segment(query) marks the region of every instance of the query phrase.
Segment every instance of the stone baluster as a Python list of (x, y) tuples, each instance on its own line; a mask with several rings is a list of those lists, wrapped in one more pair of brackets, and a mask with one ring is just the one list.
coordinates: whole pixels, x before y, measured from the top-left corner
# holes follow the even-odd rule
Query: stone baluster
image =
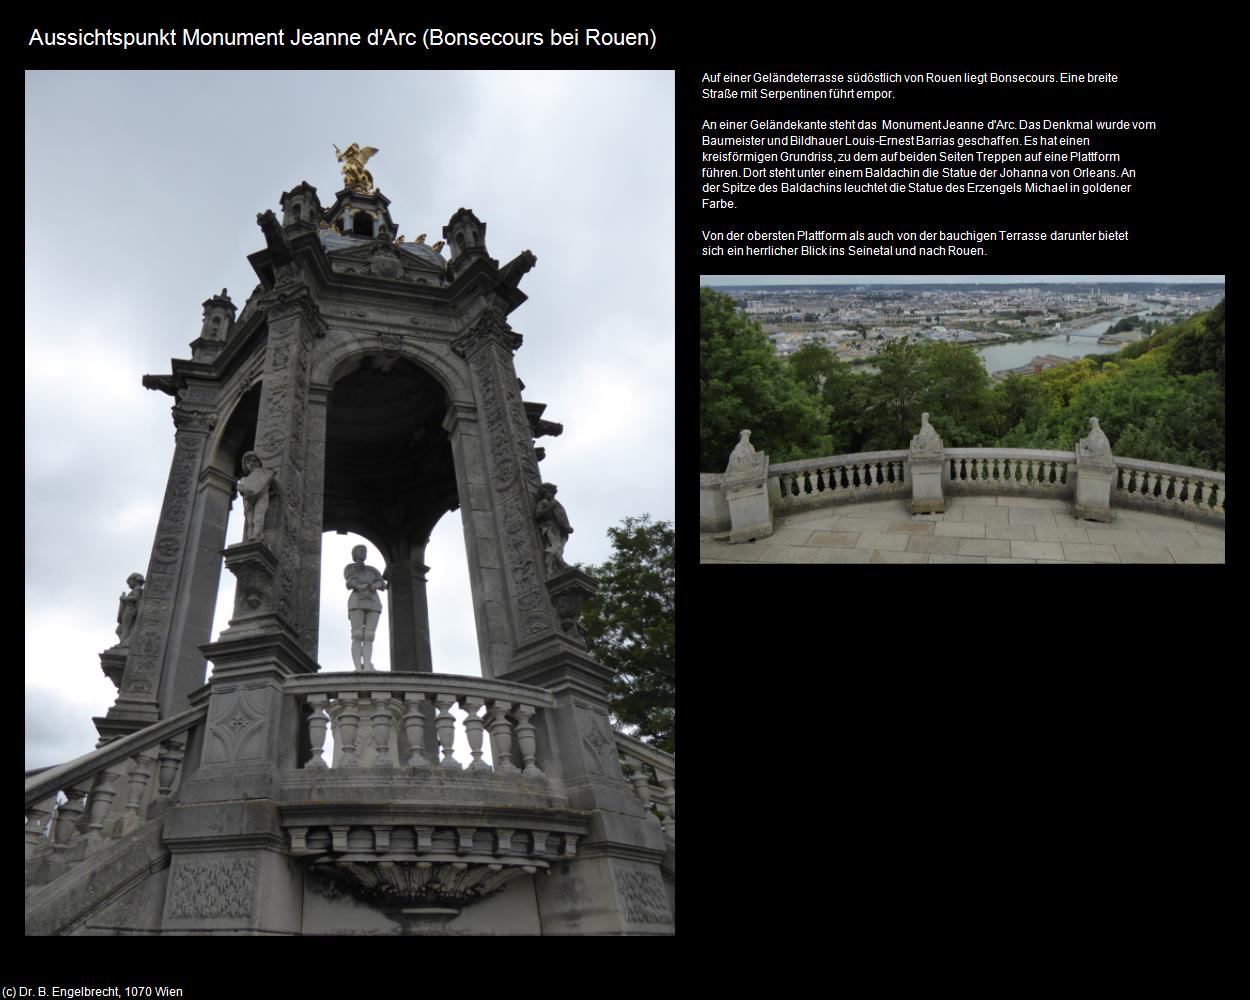
[(476, 714), (484, 707), (484, 699), (477, 697), (467, 697), (462, 700), (461, 707), (467, 714), (464, 724), (472, 758), (467, 769), (491, 771), (491, 766), (482, 759), (483, 733), (486, 722)]
[(633, 758), (626, 756), (623, 760), (623, 766), (634, 789), (635, 793), (640, 799), (646, 809), (650, 812), (652, 805), (651, 791), (648, 777), (642, 764)]
[(665, 810), (661, 818), (663, 827), (670, 837), (675, 837), (675, 776), (657, 769), (657, 778), (664, 789)]
[(150, 748), (140, 752), (130, 759), (130, 769), (128, 779), (128, 796), (123, 816), (118, 831), (119, 835), (124, 835), (137, 828), (141, 824), (140, 807), (156, 761), (155, 748)]
[(488, 727), (491, 743), (495, 773), (519, 773), (519, 769), (512, 763), (512, 728), (507, 716), (513, 707), (511, 703), (496, 700), (490, 706)]
[(323, 769), (327, 767), (323, 754), (327, 723), (325, 712), (329, 700), (327, 694), (313, 694), (308, 697), (307, 706), (310, 711), (308, 718), (309, 737), (311, 749), (311, 756), (305, 765), (305, 769)]
[(357, 730), (359, 722), (358, 697), (356, 692), (339, 692), (338, 703), (340, 711), (338, 717), (338, 730), (336, 734), (336, 741), (341, 744), (339, 748), (343, 766), (358, 766), (359, 762), (356, 747)]
[(116, 785), (123, 772), (119, 769), (105, 769), (97, 776), (88, 805), (88, 817), (86, 829), (88, 835), (99, 835), (102, 829), (116, 795)]
[(1222, 482), (1217, 485), (1216, 503), (1213, 509), (1221, 514), (1225, 513), (1225, 483)]
[(66, 849), (80, 833), (85, 811), (85, 799), (90, 789), (80, 786), (65, 788), (66, 801), (59, 806), (56, 812), (54, 834), (55, 844), (58, 849)]
[(530, 720), (535, 712), (535, 707), (517, 703), (514, 710), (514, 714), (517, 720), (516, 729), (516, 736), (523, 763), (522, 774), (532, 776), (542, 776), (543, 772), (537, 766), (536, 757), (535, 728)]
[(374, 741), (374, 755), (373, 766), (380, 767), (390, 766), (389, 751), (393, 718), (390, 711), (391, 697), (387, 691), (375, 691), (370, 694), (373, 705), (372, 717), (372, 729)]
[(25, 828), (25, 859), (29, 860), (36, 849), (48, 843), (48, 822), (56, 807), (56, 794), (54, 793), (51, 797), (30, 807)]
[(184, 747), (180, 740), (171, 739), (162, 742), (158, 756), (158, 801), (166, 801), (170, 799), (173, 786), (179, 770), (179, 765), (183, 757)]
[(405, 710), (403, 718), (404, 733), (410, 748), (407, 767), (429, 766), (429, 762), (424, 754), (425, 722), (423, 712), (425, 697), (422, 693), (405, 692), (404, 696)]
[(439, 713), (436, 720), (437, 737), (442, 750), (441, 766), (449, 768), (462, 769), (460, 763), (454, 758), (454, 742), (455, 720), (451, 712), (451, 706), (455, 704), (457, 698), (453, 695), (439, 693), (435, 695), (435, 705)]

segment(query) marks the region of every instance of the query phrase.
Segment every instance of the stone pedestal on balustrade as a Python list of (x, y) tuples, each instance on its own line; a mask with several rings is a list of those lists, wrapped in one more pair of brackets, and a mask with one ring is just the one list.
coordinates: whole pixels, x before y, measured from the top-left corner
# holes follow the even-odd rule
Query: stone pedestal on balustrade
[(1109, 523), (1113, 518), (1110, 501), (1116, 478), (1116, 467), (1109, 440), (1099, 426), (1098, 418), (1090, 417), (1090, 434), (1076, 444), (1076, 478), (1073, 517)]
[(911, 514), (942, 513), (945, 509), (942, 485), (944, 456), (942, 441), (929, 423), (929, 413), (923, 413), (921, 431), (912, 438), (909, 450), (909, 467), (912, 489)]
[(757, 452), (749, 442), (750, 430), (741, 430), (739, 442), (732, 453), (723, 480), (724, 491), (729, 510), (731, 527), (728, 539), (731, 543), (750, 541), (771, 535), (773, 531), (773, 519), (768, 492), (768, 478), (769, 460), (766, 454)]

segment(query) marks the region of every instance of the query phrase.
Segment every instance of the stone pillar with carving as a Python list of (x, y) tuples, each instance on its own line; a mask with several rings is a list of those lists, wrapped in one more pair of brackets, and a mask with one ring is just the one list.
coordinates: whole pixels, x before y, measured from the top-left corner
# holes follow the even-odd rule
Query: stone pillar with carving
[[(316, 500), (308, 502), (314, 491), (312, 480), (323, 480), (324, 447), (309, 449), (310, 411), (320, 415), (319, 426), (312, 429), (324, 441), (324, 405), (310, 405), (309, 370), (314, 340), (326, 333), (311, 292), (294, 270), (282, 275), (276, 287), (258, 300), (258, 306), (266, 312), (269, 328), (254, 450), (265, 466), (276, 473), (262, 539), (275, 558), (272, 587), (273, 611), (299, 638), (300, 644), (311, 657), (316, 654), (316, 609), (308, 582), (319, 580), (321, 521)], [(236, 595), (236, 617), (244, 611), (239, 604), (243, 587)], [(227, 568), (235, 569), (227, 555)]]
[(483, 676), (492, 676), (507, 668), (516, 647), (557, 633), (554, 612), (544, 584), (544, 553), (534, 515), (534, 499), (541, 485), (529, 422), (522, 403), (512, 357), (521, 340), (499, 313), (487, 308), (451, 346), (467, 362), (477, 406), (477, 426), (470, 425), (461, 409), (454, 406), (446, 425), (451, 433), (471, 561), (470, 572), (477, 579), (473, 597), (484, 605), (477, 612), (479, 644), (483, 651)]
[(1101, 429), (1098, 417), (1090, 417), (1090, 434), (1078, 442), (1076, 448), (1076, 475), (1074, 505), (1074, 516), (1079, 519), (1109, 522), (1113, 519), (1110, 501), (1116, 477), (1115, 461), (1108, 438)]
[(929, 413), (922, 413), (920, 432), (911, 439), (908, 458), (912, 491), (911, 514), (938, 513), (944, 512), (944, 497), (942, 488), (944, 453), (942, 440), (929, 423)]
[(728, 540), (732, 543), (746, 542), (771, 535), (773, 531), (773, 519), (768, 491), (769, 460), (767, 455), (757, 451), (750, 443), (751, 430), (741, 430), (740, 440), (731, 454), (723, 480), (724, 488), (730, 514), (731, 528)]

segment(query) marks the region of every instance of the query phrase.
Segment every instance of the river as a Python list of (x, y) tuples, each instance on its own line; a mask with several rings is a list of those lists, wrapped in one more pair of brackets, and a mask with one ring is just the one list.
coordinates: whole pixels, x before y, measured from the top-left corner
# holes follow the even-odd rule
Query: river
[(989, 373), (1023, 366), (1029, 363), (1034, 357), (1048, 354), (1062, 357), (1079, 358), (1091, 353), (1110, 353), (1119, 350), (1122, 345), (1102, 345), (1096, 341), (1118, 320), (1102, 321), (1081, 329), (1036, 340), (1001, 344), (975, 349)]
[[(1125, 345), (1098, 344), (1098, 338), (1123, 317), (1117, 315), (1108, 320), (1099, 321), (1088, 326), (1069, 330), (1045, 338), (1020, 342), (1004, 343), (972, 348), (981, 358), (989, 373), (1025, 366), (1035, 357), (1046, 354), (1076, 359), (1092, 353), (1102, 354), (1115, 352)], [(875, 366), (865, 365), (853, 369), (865, 374), (875, 374), (878, 370)], [(1148, 319), (1158, 318), (1152, 311), (1140, 315)]]

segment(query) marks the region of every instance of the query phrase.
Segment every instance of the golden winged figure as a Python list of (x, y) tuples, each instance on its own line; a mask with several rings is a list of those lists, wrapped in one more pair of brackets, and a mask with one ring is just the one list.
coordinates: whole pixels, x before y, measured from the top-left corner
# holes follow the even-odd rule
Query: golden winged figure
[(332, 144), (336, 152), (336, 160), (344, 165), (341, 169), (346, 187), (366, 194), (373, 193), (373, 177), (364, 165), (370, 158), (378, 153), (378, 149), (370, 146), (362, 147), (354, 142), (341, 152), (336, 144)]

